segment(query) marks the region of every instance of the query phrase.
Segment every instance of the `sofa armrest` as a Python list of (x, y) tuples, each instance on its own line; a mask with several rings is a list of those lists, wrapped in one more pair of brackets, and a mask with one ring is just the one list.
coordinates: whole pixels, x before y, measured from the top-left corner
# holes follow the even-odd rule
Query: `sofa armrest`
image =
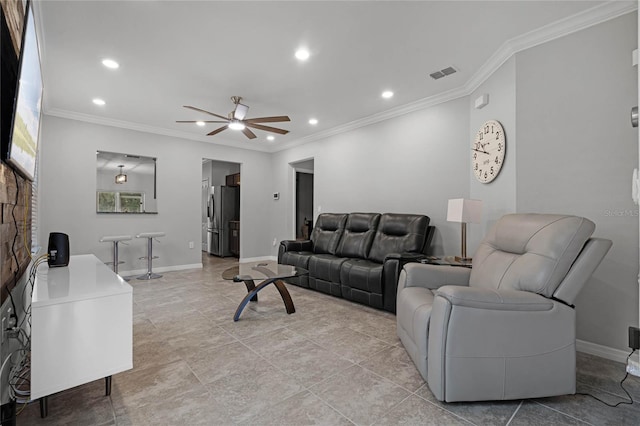
[(499, 290), (483, 288), (474, 288), (462, 286), (448, 285), (439, 288), (436, 292), (436, 297), (440, 296), (446, 299), (453, 306), (459, 306), (480, 309), (506, 311), (547, 311), (552, 309), (554, 305), (554, 301), (538, 294), (525, 291), (511, 290)]
[(416, 262), (425, 256), (419, 253), (390, 253), (385, 256), (383, 263), (383, 308), (388, 311), (394, 313), (396, 312), (396, 306), (397, 286), (400, 273), (403, 269), (404, 265), (410, 262)]
[(310, 240), (284, 240), (280, 242), (278, 253), (278, 263), (281, 263), (282, 256), (285, 252), (292, 251), (312, 251), (313, 247), (313, 242)]
[(445, 265), (426, 264), (416, 263), (409, 263), (404, 266), (403, 271), (404, 275), (401, 277), (402, 287), (421, 287), (431, 289), (437, 289), (445, 285), (464, 286), (468, 286), (471, 269), (467, 268)]

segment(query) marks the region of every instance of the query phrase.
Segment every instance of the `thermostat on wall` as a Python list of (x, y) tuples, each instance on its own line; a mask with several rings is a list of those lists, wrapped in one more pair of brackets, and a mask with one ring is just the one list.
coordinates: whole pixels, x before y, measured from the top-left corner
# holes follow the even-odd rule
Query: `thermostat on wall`
[(273, 192), (273, 199), (275, 200), (279, 200), (280, 195), (279, 192), (275, 192), (274, 194)]

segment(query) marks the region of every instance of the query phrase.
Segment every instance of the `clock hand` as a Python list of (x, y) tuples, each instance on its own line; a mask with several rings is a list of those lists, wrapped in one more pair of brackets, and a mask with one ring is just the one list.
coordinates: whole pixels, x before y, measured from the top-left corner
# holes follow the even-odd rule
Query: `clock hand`
[(486, 154), (491, 154), (489, 153), (485, 150), (472, 149), (472, 151), (474, 151)]

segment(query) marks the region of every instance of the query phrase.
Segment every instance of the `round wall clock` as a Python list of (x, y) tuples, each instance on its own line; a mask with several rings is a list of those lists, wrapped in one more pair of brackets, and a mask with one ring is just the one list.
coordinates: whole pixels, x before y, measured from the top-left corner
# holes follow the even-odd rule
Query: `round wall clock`
[(474, 176), (482, 183), (488, 183), (497, 177), (503, 165), (506, 147), (506, 140), (503, 128), (499, 122), (494, 120), (487, 120), (480, 128), (477, 132), (471, 147), (472, 153), (472, 160), (471, 165)]

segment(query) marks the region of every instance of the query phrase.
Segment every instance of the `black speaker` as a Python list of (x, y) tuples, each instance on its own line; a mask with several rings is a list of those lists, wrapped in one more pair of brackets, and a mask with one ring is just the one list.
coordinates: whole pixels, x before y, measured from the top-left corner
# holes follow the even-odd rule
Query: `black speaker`
[(67, 234), (57, 232), (53, 232), (49, 234), (48, 253), (48, 265), (51, 267), (58, 267), (67, 266), (69, 263), (69, 238)]

